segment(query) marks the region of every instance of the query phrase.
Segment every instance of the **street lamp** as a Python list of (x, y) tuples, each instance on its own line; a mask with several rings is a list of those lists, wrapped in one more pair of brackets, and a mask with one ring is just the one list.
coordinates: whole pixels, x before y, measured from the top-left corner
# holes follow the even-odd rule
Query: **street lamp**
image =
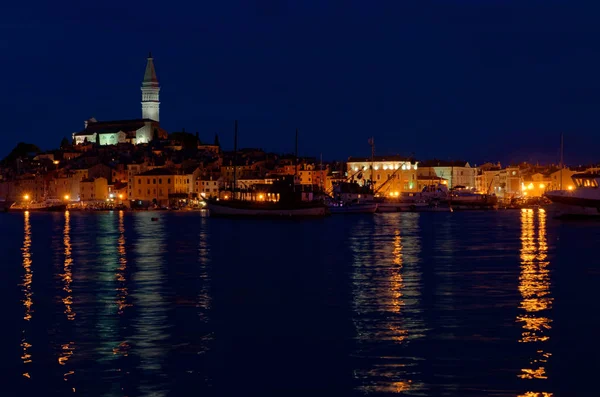
[(28, 201), (29, 199), (29, 195), (27, 194), (26, 193), (23, 197), (25, 201)]
[(70, 198), (70, 196), (69, 195), (65, 195), (64, 198), (67, 202)]

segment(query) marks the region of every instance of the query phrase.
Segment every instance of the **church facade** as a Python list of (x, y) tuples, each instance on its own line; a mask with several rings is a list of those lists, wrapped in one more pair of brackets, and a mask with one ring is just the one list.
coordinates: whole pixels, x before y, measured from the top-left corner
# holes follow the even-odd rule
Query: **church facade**
[(142, 95), (142, 118), (127, 120), (105, 121), (99, 121), (94, 118), (85, 121), (83, 130), (73, 134), (73, 144), (96, 143), (100, 145), (115, 145), (119, 143), (146, 144), (150, 142), (155, 136), (162, 139), (167, 138), (167, 132), (160, 127), (159, 118), (160, 103), (159, 98), (160, 87), (157, 78), (152, 55), (148, 55), (147, 62), (141, 89)]

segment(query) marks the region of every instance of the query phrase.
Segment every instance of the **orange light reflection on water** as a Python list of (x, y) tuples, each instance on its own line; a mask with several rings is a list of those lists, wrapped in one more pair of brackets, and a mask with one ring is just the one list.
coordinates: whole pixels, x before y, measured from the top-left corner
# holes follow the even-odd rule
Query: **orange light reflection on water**
[[(70, 231), (71, 233), (70, 220), (70, 214), (67, 210), (64, 215), (65, 219), (63, 234), (64, 257), (63, 272), (61, 275), (63, 282), (63, 290), (65, 295), (62, 299), (64, 306), (64, 313), (68, 321), (75, 321), (76, 314), (72, 307), (73, 301), (71, 284), (73, 280), (72, 269), (73, 260), (72, 259), (72, 249)], [(65, 366), (75, 350), (75, 346), (74, 342), (70, 341), (62, 344), (58, 359), (58, 363)], [(63, 380), (68, 381), (66, 376), (75, 372), (71, 371), (65, 375)]]
[[(418, 235), (418, 217), (407, 216), (401, 217), (382, 217), (375, 223), (373, 232), (357, 227), (358, 233), (351, 235), (350, 249), (354, 252), (353, 273), (352, 272), (354, 324), (356, 329), (357, 359), (368, 359), (368, 365), (356, 367), (352, 374), (357, 382), (356, 389), (365, 394), (376, 393), (414, 393), (423, 387), (422, 383), (414, 380), (418, 375), (414, 356), (403, 356), (408, 341), (421, 337), (422, 330), (418, 314), (419, 295), (413, 286), (418, 285), (419, 273), (416, 266), (418, 260), (415, 255), (420, 249)], [(384, 346), (388, 347), (389, 354), (373, 356), (373, 351), (381, 351)], [(411, 284), (410, 289), (407, 285), (407, 276)]]
[(119, 264), (116, 274), (117, 286), (117, 298), (118, 314), (122, 316), (125, 308), (132, 306), (132, 305), (126, 302), (129, 294), (126, 284), (126, 271), (127, 267), (125, 231), (124, 220), (124, 211), (120, 210), (119, 213), (119, 220), (118, 227), (119, 235), (117, 243), (117, 249)]
[[(31, 230), (30, 215), (29, 211), (24, 211), (24, 239), (22, 249), (22, 263), (24, 271), (23, 280), (21, 287), (23, 293), (24, 319), (27, 322), (31, 321), (33, 312), (32, 307), (33, 303), (32, 298), (32, 279), (33, 273), (31, 268), (32, 260), (31, 252), (30, 252), (32, 240), (31, 235)], [(32, 356), (30, 352), (31, 345), (26, 338), (26, 331), (24, 327), (22, 331), (21, 345), (22, 351), (21, 359), (24, 365), (32, 363)], [(32, 378), (28, 371), (23, 372), (23, 376), (27, 378)]]
[(62, 278), (64, 283), (63, 290), (67, 294), (62, 300), (65, 307), (64, 313), (65, 313), (69, 321), (74, 321), (76, 314), (72, 308), (72, 291), (71, 287), (72, 279), (72, 250), (70, 234), (70, 215), (67, 210), (65, 213), (65, 222), (63, 234), (64, 254), (65, 257), (64, 262)]
[[(552, 321), (548, 316), (547, 311), (551, 309), (553, 300), (550, 289), (550, 274), (548, 256), (548, 247), (546, 233), (546, 212), (527, 210), (521, 212), (521, 270), (519, 280), (519, 291), (522, 297), (519, 307), (522, 313), (518, 315), (516, 321), (521, 324), (523, 331), (519, 343), (544, 343), (550, 339), (548, 332), (551, 328)], [(528, 368), (523, 368), (517, 376), (523, 379), (549, 379), (546, 370), (546, 364), (551, 354), (543, 350), (541, 345), (530, 360)], [(549, 396), (553, 395), (543, 392), (529, 392), (522, 396)], [(537, 234), (536, 231), (536, 217), (537, 219)]]

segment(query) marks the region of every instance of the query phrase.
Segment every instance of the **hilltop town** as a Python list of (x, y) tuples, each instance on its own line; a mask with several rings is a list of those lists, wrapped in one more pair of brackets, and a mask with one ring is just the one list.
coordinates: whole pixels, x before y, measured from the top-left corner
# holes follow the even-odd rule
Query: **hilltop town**
[(142, 117), (137, 119), (100, 121), (92, 118), (83, 122), (83, 129), (62, 140), (60, 148), (44, 152), (32, 144), (20, 143), (0, 164), (0, 201), (42, 201), (46, 199), (61, 200), (73, 206), (88, 207), (146, 207), (150, 205), (171, 206), (195, 206), (206, 198), (217, 197), (224, 200), (230, 198), (236, 180), (236, 190), (248, 193), (251, 199), (265, 199), (267, 186), (283, 176), (294, 176), (295, 183), (302, 191), (328, 193), (336, 182), (349, 181), (364, 184), (371, 180), (376, 196), (394, 197), (407, 192), (419, 192), (429, 186), (441, 184), (450, 189), (459, 186), (486, 194), (494, 194), (501, 200), (528, 197), (541, 197), (547, 190), (572, 189), (571, 175), (577, 171), (555, 165), (543, 166), (524, 163), (504, 166), (499, 163), (488, 163), (478, 166), (465, 161), (418, 160), (412, 157), (375, 155), (366, 158), (350, 157), (344, 162), (325, 162), (316, 158), (298, 158), (293, 154), (270, 153), (257, 148), (245, 148), (235, 151), (223, 151), (218, 136), (204, 137), (184, 130), (169, 132), (160, 126), (160, 88), (152, 55), (149, 54), (142, 83)]

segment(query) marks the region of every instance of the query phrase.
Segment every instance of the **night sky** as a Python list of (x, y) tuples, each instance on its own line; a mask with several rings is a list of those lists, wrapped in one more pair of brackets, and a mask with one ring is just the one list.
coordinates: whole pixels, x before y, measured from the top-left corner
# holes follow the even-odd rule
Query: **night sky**
[(413, 154), (418, 158), (465, 159), (476, 165), (488, 161), (559, 161), (560, 132), (565, 134), (565, 161), (575, 164), (600, 160), (600, 30), (598, 2), (461, 0), (429, 1), (315, 1), (185, 1), (121, 1), (2, 2), (0, 6), (0, 112), (2, 119), (0, 158), (7, 154), (18, 141), (32, 142), (47, 150), (58, 146), (62, 137), (83, 129), (83, 121), (91, 116), (100, 120), (140, 118), (140, 87), (148, 51), (153, 53), (161, 89), (161, 125), (169, 131), (185, 129), (211, 141), (217, 131), (225, 148), (232, 148), (234, 119), (240, 119), (239, 146), (259, 147), (276, 152), (293, 152), (295, 127), (300, 129), (300, 154), (335, 159), (369, 154), (368, 137), (375, 136), (376, 154)]

